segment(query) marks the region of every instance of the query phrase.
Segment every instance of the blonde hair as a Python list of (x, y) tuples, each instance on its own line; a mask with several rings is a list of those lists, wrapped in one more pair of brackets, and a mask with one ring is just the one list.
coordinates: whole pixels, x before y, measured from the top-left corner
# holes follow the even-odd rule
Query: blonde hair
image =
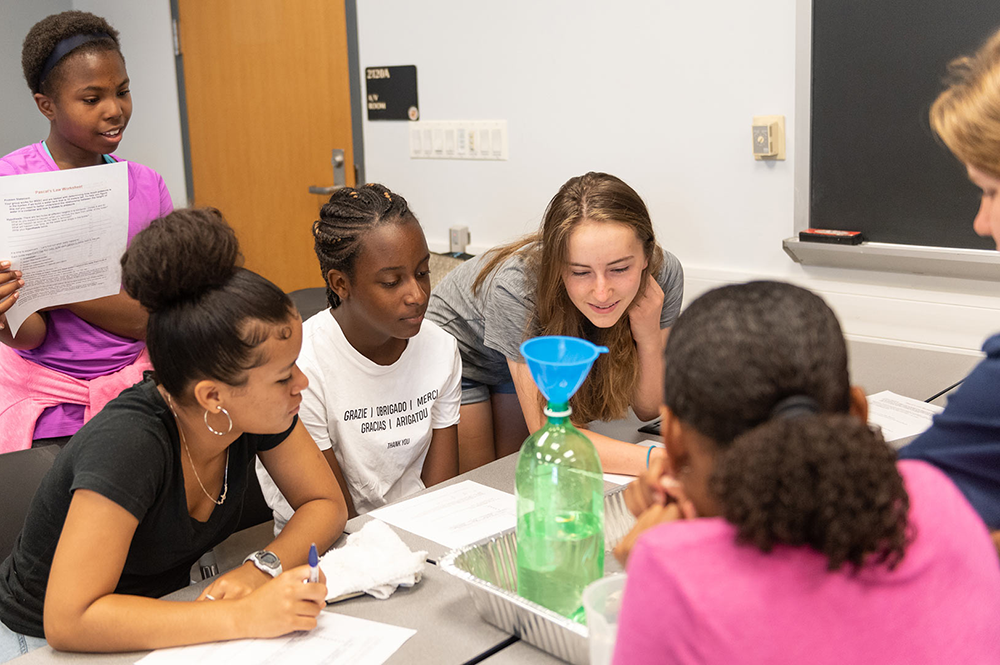
[[(608, 347), (610, 352), (600, 356), (583, 385), (570, 402), (573, 411), (572, 420), (577, 423), (624, 418), (638, 383), (638, 356), (627, 313), (644, 295), (650, 273), (658, 277), (663, 263), (663, 250), (656, 244), (651, 220), (644, 202), (632, 188), (617, 177), (603, 173), (592, 172), (568, 180), (549, 202), (540, 231), (490, 251), (473, 285), (473, 292), (477, 293), (492, 272), (516, 253), (526, 259), (526, 271), (536, 285), (536, 308), (529, 320), (523, 338), (533, 334), (577, 336)], [(593, 325), (570, 300), (562, 278), (569, 238), (576, 226), (583, 221), (618, 223), (633, 229), (642, 245), (647, 264), (641, 274), (639, 290), (621, 318), (610, 328), (599, 328)]]
[(1000, 177), (1000, 31), (997, 31), (974, 55), (958, 58), (949, 64), (946, 90), (939, 95), (930, 110), (930, 123), (934, 131), (957, 158), (967, 165), (971, 165), (995, 177)]

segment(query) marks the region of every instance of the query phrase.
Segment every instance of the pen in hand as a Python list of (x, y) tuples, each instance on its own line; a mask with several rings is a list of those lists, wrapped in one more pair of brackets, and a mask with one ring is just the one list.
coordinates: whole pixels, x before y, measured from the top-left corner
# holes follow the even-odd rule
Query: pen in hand
[(315, 543), (313, 543), (310, 548), (308, 558), (308, 562), (310, 569), (308, 581), (310, 583), (319, 583), (319, 568), (318, 570), (319, 559), (317, 549)]

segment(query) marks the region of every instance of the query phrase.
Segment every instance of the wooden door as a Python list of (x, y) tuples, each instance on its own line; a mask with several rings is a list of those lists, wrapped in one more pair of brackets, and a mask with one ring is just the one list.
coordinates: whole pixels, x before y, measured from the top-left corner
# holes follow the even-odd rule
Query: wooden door
[(246, 261), (245, 266), (267, 277), (285, 291), (324, 284), (313, 248), (311, 225), (326, 198), (308, 193), (309, 186), (333, 186), (332, 149), (344, 149), (347, 185), (355, 185), (345, 10), (343, 0), (179, 0), (178, 23), (186, 92), (194, 204), (219, 208), (237, 232)]

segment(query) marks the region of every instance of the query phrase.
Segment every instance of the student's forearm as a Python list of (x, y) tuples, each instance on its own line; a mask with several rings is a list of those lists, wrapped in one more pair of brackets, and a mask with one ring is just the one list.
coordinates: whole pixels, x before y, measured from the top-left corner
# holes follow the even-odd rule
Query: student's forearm
[(320, 553), (327, 551), (333, 543), (342, 533), (347, 520), (347, 507), (345, 502), (338, 502), (328, 499), (317, 499), (307, 502), (298, 508), (276, 539), (266, 548), (278, 556), (284, 570), (306, 563), (311, 543), (315, 543)]
[[(630, 475), (637, 475), (646, 469), (646, 463), (649, 446), (623, 442), (595, 432), (581, 428), (580, 431), (589, 438), (597, 450), (601, 461), (602, 469), (605, 473), (610, 473)], [(663, 448), (656, 448), (651, 452), (651, 457), (656, 457), (663, 454)]]
[(658, 417), (663, 394), (663, 371), (662, 348), (658, 340), (643, 344), (637, 344), (638, 360), (638, 381), (631, 402), (632, 409), (640, 420), (647, 421)]
[(457, 435), (457, 424), (445, 428), (433, 429), (432, 438), (421, 472), (421, 479), (425, 486), (429, 487), (454, 477), (458, 475), (459, 469), (458, 441)]
[(144, 308), (136, 301), (123, 292), (116, 295), (69, 304), (63, 307), (82, 319), (96, 326), (115, 334), (139, 340), (145, 339), (148, 314)]
[(47, 332), (47, 325), (43, 315), (37, 312), (31, 314), (23, 323), (18, 330), (16, 337), (12, 336), (9, 324), (5, 324), (0, 333), (0, 343), (18, 350), (28, 350), (35, 349), (43, 343)]
[(351, 519), (357, 516), (358, 514), (356, 509), (345, 478), (336, 459), (335, 454), (331, 447), (321, 451), (328, 464), (333, 472), (339, 486), (347, 508), (347, 519)]
[(450, 479), (458, 475), (458, 471), (457, 456), (454, 464), (448, 463), (425, 464), (421, 473), (421, 480), (427, 488)]
[(110, 594), (95, 601), (77, 617), (63, 616), (46, 608), (45, 617), (45, 633), (48, 643), (55, 649), (67, 651), (93, 651), (106, 652), (140, 650), (249, 637), (251, 628), (241, 615), (239, 601), (174, 602), (135, 596)]

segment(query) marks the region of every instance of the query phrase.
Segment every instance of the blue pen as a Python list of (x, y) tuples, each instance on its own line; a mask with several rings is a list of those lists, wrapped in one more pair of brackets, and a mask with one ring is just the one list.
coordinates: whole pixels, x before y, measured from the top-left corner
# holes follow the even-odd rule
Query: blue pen
[(310, 583), (319, 583), (319, 568), (318, 570), (319, 559), (316, 545), (313, 543), (310, 548), (308, 559), (310, 570), (308, 581)]

